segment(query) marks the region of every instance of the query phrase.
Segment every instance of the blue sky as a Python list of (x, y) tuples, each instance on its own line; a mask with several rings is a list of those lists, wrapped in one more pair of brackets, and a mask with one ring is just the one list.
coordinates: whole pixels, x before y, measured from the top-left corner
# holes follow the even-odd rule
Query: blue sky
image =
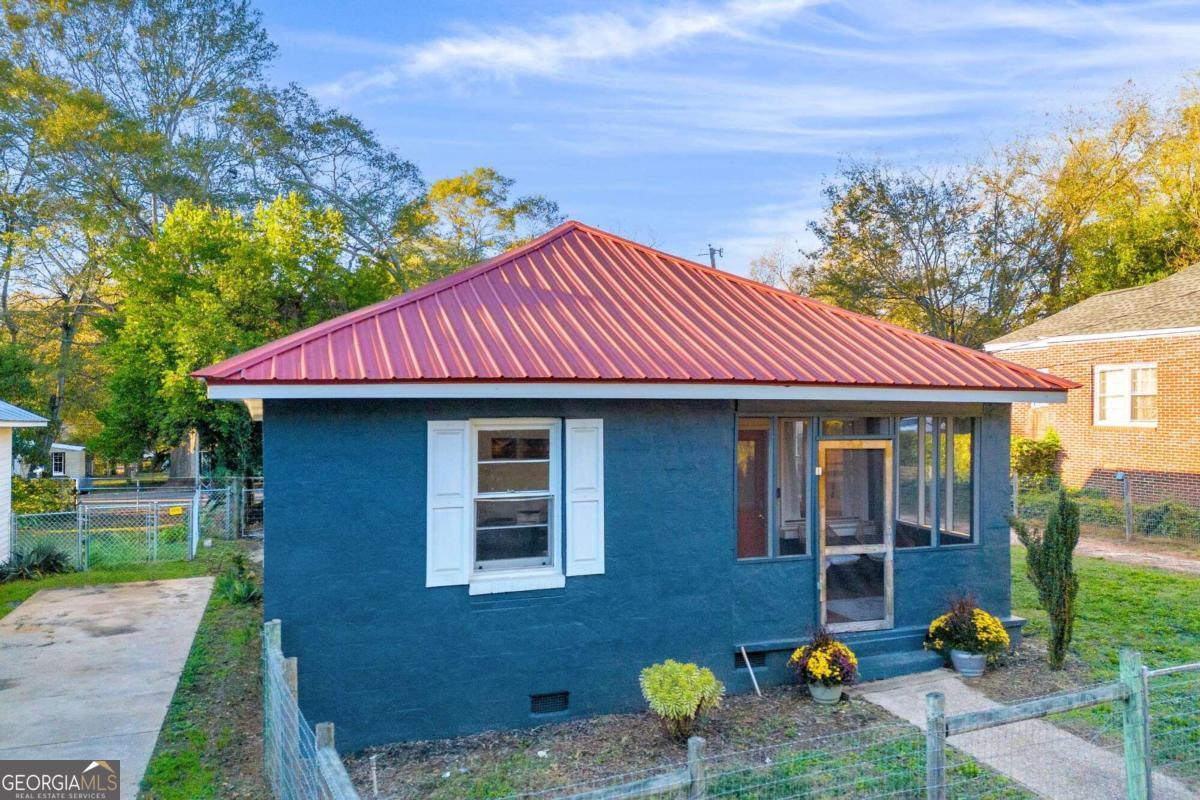
[(1200, 2), (1033, 3), (1004, 0), (976, 3), (939, 0), (714, 0), (687, 2), (528, 1), (406, 2), (257, 0), (269, 32), (281, 48), (273, 78), (301, 84), (325, 102), (356, 115), (432, 179), (487, 164), (516, 179), (522, 193), (540, 193), (558, 201), (567, 215), (688, 257), (697, 257), (709, 243), (726, 248), (721, 268), (746, 275), (750, 260), (769, 249), (805, 241), (804, 224), (819, 212), (821, 182), (846, 158), (866, 158), (935, 167), (979, 156), (1017, 135), (1040, 135), (1072, 108), (1088, 110), (1131, 80), (1142, 90), (1171, 94), (1200, 68)]

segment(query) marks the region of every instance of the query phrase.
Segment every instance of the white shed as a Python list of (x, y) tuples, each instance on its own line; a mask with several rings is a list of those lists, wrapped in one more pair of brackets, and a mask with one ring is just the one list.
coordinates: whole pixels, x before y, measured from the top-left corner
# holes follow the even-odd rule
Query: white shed
[(33, 413), (0, 400), (0, 564), (9, 560), (11, 547), (11, 499), (13, 456), (13, 428), (43, 427), (47, 425), (47, 420)]
[(50, 448), (50, 467), (49, 476), (56, 478), (68, 478), (76, 481), (87, 476), (86, 457), (86, 450), (85, 446), (54, 442)]

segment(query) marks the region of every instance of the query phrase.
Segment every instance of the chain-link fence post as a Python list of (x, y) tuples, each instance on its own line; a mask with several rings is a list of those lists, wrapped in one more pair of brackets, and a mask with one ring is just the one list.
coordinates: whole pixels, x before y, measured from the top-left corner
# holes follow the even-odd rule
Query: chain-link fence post
[(1149, 800), (1151, 773), (1146, 766), (1149, 755), (1149, 738), (1147, 685), (1143, 677), (1142, 660), (1140, 652), (1124, 649), (1120, 653), (1120, 681), (1128, 691), (1128, 696), (1123, 703), (1122, 718), (1127, 795), (1129, 800)]

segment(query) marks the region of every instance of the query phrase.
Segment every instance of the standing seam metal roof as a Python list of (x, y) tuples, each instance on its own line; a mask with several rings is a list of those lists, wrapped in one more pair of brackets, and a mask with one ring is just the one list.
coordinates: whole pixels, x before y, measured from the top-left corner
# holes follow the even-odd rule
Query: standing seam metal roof
[(521, 247), (419, 289), (306, 329), (194, 373), (211, 384), (346, 383), (462, 381), (583, 381), (794, 384), (1058, 391), (1075, 387), (1073, 383), (965, 348), (663, 253), (571, 220)]

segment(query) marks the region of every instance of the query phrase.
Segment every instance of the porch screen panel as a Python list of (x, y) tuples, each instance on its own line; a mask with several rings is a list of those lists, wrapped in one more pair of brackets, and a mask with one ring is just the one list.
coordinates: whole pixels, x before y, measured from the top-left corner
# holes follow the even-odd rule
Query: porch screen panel
[(940, 429), (943, 433), (944, 451), (942, 466), (944, 493), (941, 521), (941, 544), (946, 545), (968, 544), (973, 541), (974, 452), (974, 419), (965, 417), (952, 417), (941, 421)]
[(906, 417), (900, 419), (897, 432), (897, 521), (895, 537), (895, 547), (909, 547), (930, 546), (932, 538), (930, 521), (932, 517), (933, 441), (929, 417)]
[(736, 461), (737, 484), (736, 491), (737, 515), (737, 558), (767, 557), (768, 553), (768, 508), (767, 503), (769, 472), (769, 443), (770, 423), (769, 419), (741, 418), (738, 422)]
[(808, 454), (807, 426), (804, 420), (782, 419), (779, 423), (778, 445), (779, 455), (778, 471), (779, 491), (778, 556), (805, 555), (807, 547), (807, 493), (806, 489)]

